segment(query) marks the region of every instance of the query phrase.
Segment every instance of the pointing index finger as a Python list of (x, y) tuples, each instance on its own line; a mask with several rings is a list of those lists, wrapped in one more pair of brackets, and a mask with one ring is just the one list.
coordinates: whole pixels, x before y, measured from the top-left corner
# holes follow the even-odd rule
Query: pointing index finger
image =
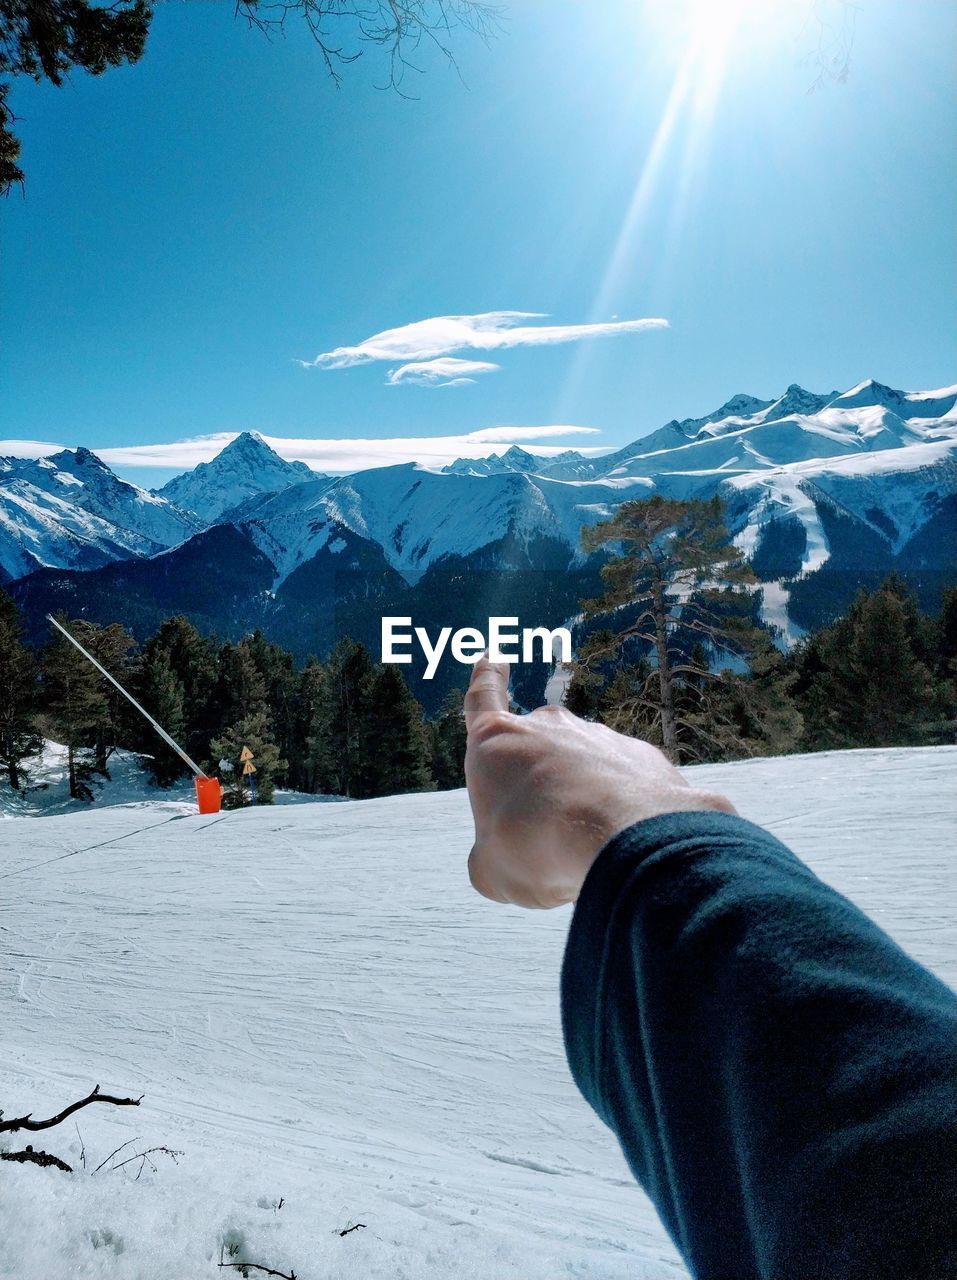
[(508, 695), (509, 673), (508, 663), (492, 663), (486, 654), (474, 666), (465, 702), (466, 729), (471, 730), (479, 718), (488, 715), (509, 714), (509, 700)]

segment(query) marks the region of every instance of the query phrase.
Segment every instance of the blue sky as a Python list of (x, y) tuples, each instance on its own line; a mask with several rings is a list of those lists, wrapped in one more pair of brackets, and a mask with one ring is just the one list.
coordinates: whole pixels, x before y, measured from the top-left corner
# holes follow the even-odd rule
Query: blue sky
[[(1, 323), (2, 437), (110, 449), (168, 445), (197, 436), (254, 429), (271, 438), (388, 442), (338, 447), (339, 466), (413, 456), (500, 448), (509, 439), (566, 447), (616, 447), (674, 418), (702, 414), (741, 390), (771, 399), (793, 381), (815, 390), (845, 389), (867, 376), (910, 390), (955, 382), (954, 222), (957, 212), (952, 65), (957, 13), (950, 0), (868, 0), (851, 10), (839, 0), (710, 0), (740, 22), (731, 34), (695, 0), (513, 0), (489, 45), (461, 32), (455, 41), (459, 73), (426, 52), (406, 82), (416, 101), (379, 90), (386, 66), (373, 49), (332, 85), (305, 31), (270, 41), (233, 19), (230, 4), (161, 4), (142, 63), (94, 78), (78, 76), (64, 89), (20, 83), (12, 98), (22, 138), (27, 190), (4, 201)], [(155, 485), (203, 453), (195, 448), (110, 455), (120, 472)], [(848, 78), (819, 77), (821, 26), (853, 18)], [(464, 323), (412, 330), (363, 347), (378, 334), (441, 316), (498, 316), (464, 322), (465, 338), (486, 346), (458, 346)], [(606, 325), (603, 335), (542, 344), (538, 326)], [(322, 466), (330, 452), (289, 444), (282, 451)], [(436, 358), (499, 366), (483, 370), (428, 366)], [(637, 319), (666, 319), (668, 327), (617, 327)], [(515, 428), (591, 428), (597, 435)]]

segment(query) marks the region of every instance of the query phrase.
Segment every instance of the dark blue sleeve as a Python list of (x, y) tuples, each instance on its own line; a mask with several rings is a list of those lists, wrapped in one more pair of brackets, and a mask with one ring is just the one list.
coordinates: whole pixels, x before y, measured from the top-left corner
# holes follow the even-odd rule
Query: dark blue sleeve
[(586, 1099), (617, 1136), (634, 1175), (647, 1192), (694, 1275), (704, 1280), (941, 1280), (957, 1273), (957, 998), (847, 900), (828, 887), (772, 835), (739, 818), (720, 813), (682, 813), (641, 822), (606, 845), (589, 872), (574, 913), (562, 969), (562, 1014), (566, 1049), (573, 1076)]

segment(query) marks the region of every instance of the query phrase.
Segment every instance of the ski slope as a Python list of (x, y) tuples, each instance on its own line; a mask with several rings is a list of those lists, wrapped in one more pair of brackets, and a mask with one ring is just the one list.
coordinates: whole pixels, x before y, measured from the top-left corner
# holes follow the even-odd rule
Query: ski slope
[[(333, 804), (304, 803), (201, 818), (176, 797), (0, 823), (0, 1104), (7, 1114), (51, 1114), (99, 1083), (104, 1091), (145, 1096), (139, 1108), (90, 1107), (45, 1135), (3, 1135), (7, 1148), (31, 1141), (79, 1166), (82, 1140), (87, 1167), (73, 1174), (8, 1163), (0, 1166), (0, 1277), (105, 1277), (148, 1280), (240, 1274), (216, 1268), (222, 1253), (314, 1280), (558, 1280), (676, 1280), (686, 1274), (648, 1201), (633, 1184), (614, 1140), (577, 1095), (565, 1064), (559, 1027), (558, 974), (570, 910), (530, 914), (487, 902), (471, 892), (464, 869), (472, 828), (465, 792)], [(957, 982), (957, 880), (952, 859), (957, 748), (833, 753), (696, 768), (695, 780), (727, 792), (744, 815), (769, 827), (948, 982)], [(183, 1153), (148, 1165), (89, 1171), (128, 1139), (124, 1155), (162, 1144)]]

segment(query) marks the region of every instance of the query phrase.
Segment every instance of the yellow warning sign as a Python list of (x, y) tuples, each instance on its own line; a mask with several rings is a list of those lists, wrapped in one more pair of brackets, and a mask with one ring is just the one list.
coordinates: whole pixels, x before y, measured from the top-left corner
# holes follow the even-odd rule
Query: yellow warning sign
[(240, 760), (243, 762), (251, 761), (254, 757), (248, 746), (244, 746), (241, 751), (240, 756)]
[(246, 760), (243, 766), (242, 774), (247, 775), (255, 773), (256, 769), (250, 760)]

